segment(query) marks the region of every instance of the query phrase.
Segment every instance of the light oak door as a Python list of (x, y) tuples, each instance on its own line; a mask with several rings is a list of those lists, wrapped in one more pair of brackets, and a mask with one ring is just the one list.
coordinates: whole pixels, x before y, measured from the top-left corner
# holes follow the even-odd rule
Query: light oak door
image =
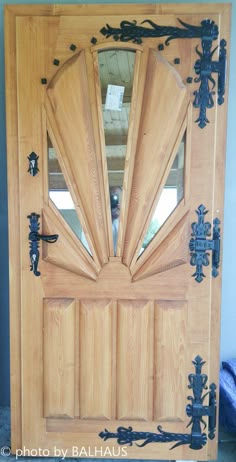
[[(212, 276), (211, 255), (208, 262), (203, 250), (205, 266), (200, 266), (193, 248), (190, 256), (189, 244), (195, 229), (191, 224), (219, 218), (222, 228), (226, 103), (217, 104), (223, 76), (217, 86), (217, 65), (226, 48), (221, 39), (229, 40), (229, 5), (61, 5), (7, 6), (5, 10), (7, 119), (11, 309), (11, 361), (12, 451), (25, 447), (32, 455), (154, 459), (176, 459), (209, 460), (216, 456), (217, 436), (211, 428), (214, 417), (203, 416), (206, 426), (199, 422), (194, 404), (214, 407), (215, 391), (218, 381), (221, 266), (217, 277)], [(207, 83), (210, 92), (204, 100), (202, 93), (209, 60), (215, 63)], [(203, 29), (213, 28), (206, 46), (206, 35), (196, 36)], [(203, 395), (212, 383), (212, 398)], [(196, 397), (196, 380), (201, 387)], [(206, 54), (210, 42), (212, 55)]]

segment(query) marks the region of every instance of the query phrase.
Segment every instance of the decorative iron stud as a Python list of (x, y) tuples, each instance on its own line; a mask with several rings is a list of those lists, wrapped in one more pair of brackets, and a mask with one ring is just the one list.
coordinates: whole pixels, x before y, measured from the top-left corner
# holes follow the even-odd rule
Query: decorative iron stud
[(193, 78), (189, 76), (188, 78), (187, 76), (186, 82), (189, 84), (191, 84), (193, 80)]

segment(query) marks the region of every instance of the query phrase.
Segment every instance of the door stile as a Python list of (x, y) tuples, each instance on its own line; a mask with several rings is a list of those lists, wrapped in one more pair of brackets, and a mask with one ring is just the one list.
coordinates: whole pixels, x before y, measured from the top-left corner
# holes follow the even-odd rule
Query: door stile
[[(227, 122), (227, 108), (229, 93), (229, 72), (226, 72), (225, 94), (224, 96), (225, 102), (222, 106), (217, 105), (216, 114), (216, 131), (215, 154), (215, 160), (214, 179), (215, 183), (212, 207), (212, 214), (213, 218), (218, 217), (220, 220), (221, 233), (223, 233), (224, 219), (223, 209), (224, 205), (225, 164), (226, 146)], [(222, 267), (223, 253), (221, 244), (221, 269), (217, 278), (212, 278), (211, 293), (210, 330), (209, 355), (209, 376), (214, 383), (218, 383), (220, 370), (220, 362), (212, 360), (215, 357), (220, 358), (220, 342), (221, 300), (222, 274)], [(222, 5), (222, 9), (220, 25), (220, 36), (225, 38), (227, 45), (227, 66), (229, 69), (230, 61), (230, 44), (231, 16), (232, 4)], [(208, 445), (208, 458), (217, 458), (217, 447), (214, 443), (214, 440), (209, 440)], [(217, 403), (219, 403), (219, 388), (217, 388)], [(218, 435), (218, 418), (219, 416), (217, 412), (217, 437)]]
[[(18, 119), (18, 144), (20, 175), (20, 194), (23, 199), (20, 208), (20, 228), (21, 240), (20, 247), (22, 252), (21, 265), (21, 279), (22, 289), (21, 300), (22, 312), (21, 316), (22, 324), (22, 412), (22, 438), (27, 447), (29, 435), (34, 435), (35, 441), (39, 443), (41, 430), (42, 404), (42, 326), (42, 307), (41, 302), (43, 295), (42, 280), (33, 276), (29, 269), (30, 263), (29, 259), (28, 224), (27, 216), (33, 211), (41, 215), (43, 192), (43, 177), (38, 175), (33, 180), (27, 171), (27, 155), (33, 150), (37, 153), (42, 153), (42, 137), (41, 133), (42, 127), (41, 103), (44, 96), (44, 89), (41, 85), (39, 73), (44, 61), (44, 48), (49, 40), (49, 36), (39, 27), (35, 24), (37, 31), (37, 43), (32, 38), (31, 20), (27, 18), (16, 18), (18, 76), (17, 84), (18, 90), (24, 88), (25, 82), (33, 82), (32, 93), (26, 95), (22, 91), (18, 96), (18, 113), (21, 114)], [(38, 45), (38, 52), (35, 58), (35, 68), (29, 66), (30, 57), (34, 56), (34, 47)], [(32, 409), (37, 421), (32, 429), (31, 413)], [(24, 24), (25, 35), (21, 34), (19, 29)], [(39, 168), (42, 172), (42, 163), (40, 159)], [(33, 369), (29, 368), (29, 364), (36, 365)], [(39, 221), (42, 225), (42, 215)], [(39, 88), (34, 84), (38, 82)], [(50, 26), (48, 32), (50, 36)], [(25, 54), (21, 52), (27, 50)], [(24, 114), (28, 114), (27, 119)], [(39, 329), (34, 328), (39, 325)]]
[(11, 339), (10, 346), (10, 355), (11, 359), (10, 363), (11, 407), (11, 426), (12, 432), (11, 447), (13, 452), (22, 445), (22, 406), (21, 391), (22, 387), (21, 382), (21, 355), (22, 351), (21, 346), (21, 290), (19, 270), (21, 266), (20, 245), (20, 236), (19, 229), (20, 215), (19, 176), (18, 153), (18, 132), (17, 109), (17, 83), (16, 60), (16, 31), (15, 27), (16, 19), (16, 12), (7, 6), (5, 6), (4, 14), (5, 26), (5, 40), (9, 47), (12, 53), (5, 53), (5, 62), (6, 98), (8, 102), (6, 109), (7, 147), (7, 151), (11, 153), (7, 160), (8, 178), (14, 178), (10, 188), (8, 185), (8, 206), (9, 228), (8, 234), (9, 238), (9, 265), (10, 291), (9, 295), (10, 307), (10, 335)]

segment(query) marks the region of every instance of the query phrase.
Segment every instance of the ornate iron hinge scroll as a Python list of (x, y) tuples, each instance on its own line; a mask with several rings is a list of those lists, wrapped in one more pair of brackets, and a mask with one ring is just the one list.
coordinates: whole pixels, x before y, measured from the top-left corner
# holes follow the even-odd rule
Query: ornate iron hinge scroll
[[(112, 27), (108, 24), (99, 31), (107, 38), (113, 37), (114, 40), (124, 42), (131, 41), (138, 44), (142, 43), (143, 38), (169, 37), (165, 41), (165, 45), (169, 45), (171, 40), (183, 38), (201, 38), (202, 51), (199, 51), (198, 46), (195, 49), (199, 57), (195, 63), (194, 70), (199, 77), (195, 78), (196, 83), (200, 82), (199, 89), (194, 92), (194, 97), (193, 106), (199, 109), (199, 116), (196, 121), (200, 128), (204, 128), (209, 121), (206, 116), (206, 109), (214, 107), (214, 99), (213, 99), (215, 83), (212, 73), (218, 73), (218, 104), (224, 103), (226, 63), (226, 42), (223, 38), (220, 42), (219, 61), (212, 61), (213, 56), (218, 47), (212, 49), (212, 42), (217, 39), (219, 34), (218, 27), (213, 20), (207, 19), (201, 21), (201, 26), (196, 26), (188, 24), (178, 18), (179, 23), (185, 28), (169, 26), (161, 26), (148, 19), (141, 22), (150, 26), (137, 25), (137, 22), (122, 21), (119, 28)], [(163, 44), (159, 45), (160, 50), (164, 48)], [(210, 81), (212, 85), (210, 90)]]
[(39, 241), (42, 240), (48, 243), (54, 243), (58, 240), (58, 236), (57, 234), (51, 235), (43, 235), (39, 234), (39, 226), (40, 228), (39, 220), (40, 216), (36, 213), (32, 213), (27, 217), (30, 221), (30, 226), (29, 224), (30, 232), (28, 238), (30, 242), (30, 258), (31, 264), (30, 271), (32, 271), (33, 272), (35, 276), (40, 276), (40, 271), (38, 271), (39, 255)]
[(189, 243), (190, 255), (191, 256), (190, 263), (192, 266), (196, 266), (196, 270), (192, 275), (199, 284), (205, 276), (203, 272), (203, 266), (209, 266), (209, 255), (208, 250), (212, 250), (212, 276), (217, 277), (219, 273), (218, 270), (220, 262), (220, 221), (217, 217), (213, 221), (213, 236), (212, 240), (207, 238), (211, 233), (211, 224), (204, 221), (204, 217), (208, 212), (204, 205), (200, 205), (196, 211), (198, 218), (198, 222), (192, 223), (192, 237)]
[[(202, 374), (202, 368), (205, 363), (199, 355), (193, 361), (195, 368), (195, 374), (190, 374), (188, 378), (189, 382), (188, 388), (193, 390), (193, 395), (186, 398), (192, 402), (186, 406), (186, 413), (191, 419), (187, 427), (191, 427), (191, 432), (183, 434), (181, 433), (174, 433), (163, 431), (161, 425), (157, 427), (158, 433), (148, 432), (140, 432), (134, 431), (132, 427), (118, 427), (115, 432), (110, 432), (106, 429), (98, 434), (105, 441), (112, 438), (117, 439), (117, 443), (121, 445), (128, 445), (132, 446), (135, 441), (144, 441), (140, 444), (135, 443), (138, 447), (143, 447), (150, 443), (158, 443), (177, 442), (170, 448), (173, 449), (182, 445), (187, 445), (194, 450), (200, 450), (207, 442), (207, 434), (202, 432), (207, 426), (202, 417), (208, 417), (208, 438), (214, 439), (216, 427), (216, 385), (211, 383), (208, 390), (204, 395), (203, 393), (207, 388), (207, 382), (208, 378), (206, 374)], [(209, 396), (209, 405), (203, 404), (207, 396)]]

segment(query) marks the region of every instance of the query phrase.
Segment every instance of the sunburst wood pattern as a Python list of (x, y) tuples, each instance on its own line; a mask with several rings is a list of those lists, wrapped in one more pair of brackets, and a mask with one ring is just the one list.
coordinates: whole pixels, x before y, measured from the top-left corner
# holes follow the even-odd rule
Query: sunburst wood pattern
[(88, 230), (91, 237), (98, 256), (102, 264), (106, 263), (108, 259), (108, 251), (106, 241), (106, 228), (101, 196), (104, 192), (100, 190), (99, 170), (94, 139), (92, 117), (90, 107), (88, 81), (85, 56), (82, 50), (78, 55), (74, 57), (62, 67), (51, 81), (47, 91), (55, 120), (64, 144), (66, 155), (76, 180), (80, 201), (79, 205), (87, 221), (89, 229)]
[(123, 259), (124, 263), (129, 266), (132, 260), (138, 241), (140, 235), (146, 222), (149, 212), (157, 194), (161, 180), (175, 144), (177, 136), (179, 132), (186, 114), (189, 97), (186, 89), (179, 76), (171, 66), (155, 51), (151, 50), (149, 56), (143, 100), (142, 112), (140, 122), (138, 145), (136, 154), (128, 218), (128, 223), (126, 232)]

